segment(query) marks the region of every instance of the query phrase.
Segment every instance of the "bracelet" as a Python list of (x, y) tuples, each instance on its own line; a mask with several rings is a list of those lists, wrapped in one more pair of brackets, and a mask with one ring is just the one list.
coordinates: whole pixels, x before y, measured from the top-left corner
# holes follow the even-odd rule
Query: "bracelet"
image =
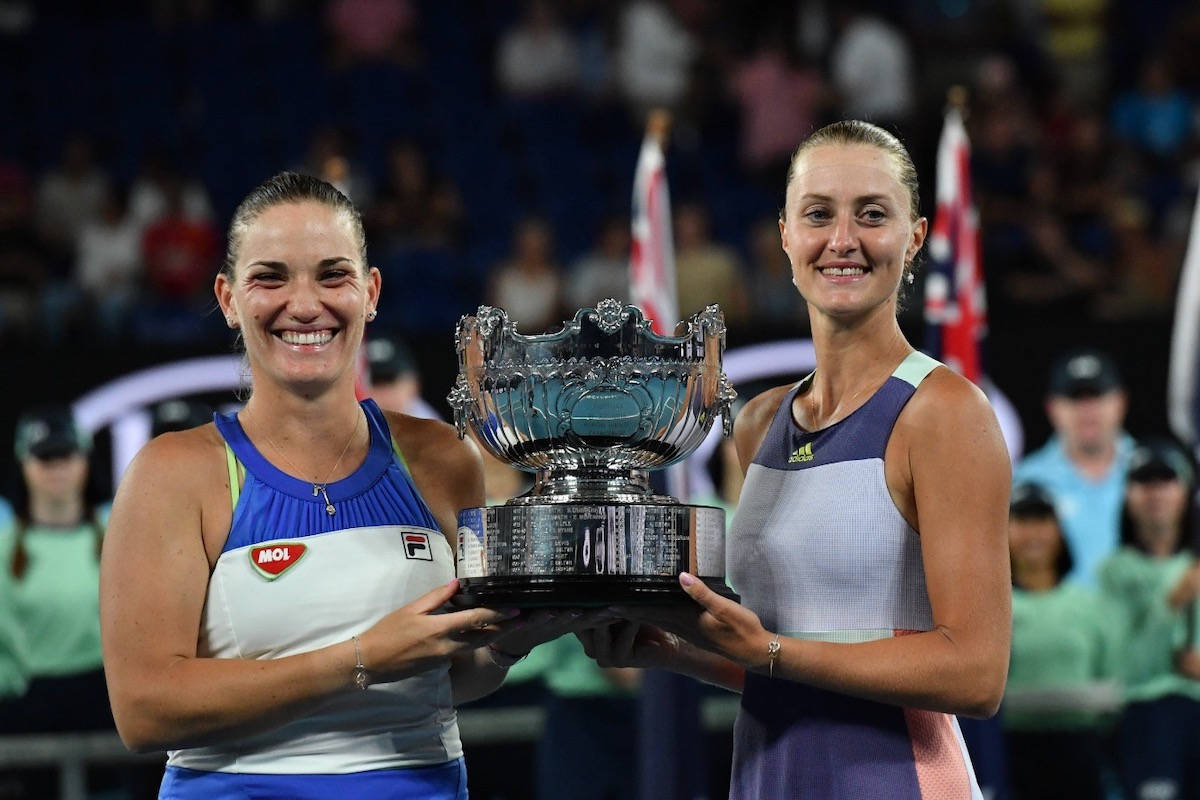
[(767, 650), (768, 662), (768, 672), (769, 678), (773, 678), (773, 673), (775, 664), (779, 657), (781, 650), (781, 644), (779, 640), (779, 635), (775, 634), (773, 639), (768, 644)]
[(528, 656), (527, 652), (518, 656), (502, 651), (490, 642), (486, 647), (488, 657), (492, 664), (503, 669), (508, 669)]
[(357, 688), (364, 691), (368, 688), (368, 672), (362, 661), (358, 634), (352, 636), (355, 653), (355, 662), (353, 674), (353, 680)]

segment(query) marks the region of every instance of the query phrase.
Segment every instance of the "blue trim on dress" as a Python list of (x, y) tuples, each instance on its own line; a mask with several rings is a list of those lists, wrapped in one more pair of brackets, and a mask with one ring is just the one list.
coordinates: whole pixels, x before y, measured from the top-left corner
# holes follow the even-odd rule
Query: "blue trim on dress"
[(385, 800), (468, 800), (465, 761), (462, 757), (442, 765), (402, 769), (380, 770), (342, 774), (273, 774), (210, 772), (171, 766), (166, 768), (158, 796), (159, 800), (325, 800), (331, 798)]
[(237, 458), (246, 467), (246, 477), (222, 552), (253, 544), (308, 536), (353, 528), (387, 525), (406, 525), (441, 532), (436, 519), (416, 488), (408, 472), (395, 456), (386, 417), (373, 400), (367, 399), (359, 403), (367, 419), (370, 441), (368, 452), (362, 465), (346, 478), (326, 485), (326, 492), (337, 513), (327, 514), (325, 496), (313, 493), (313, 483), (288, 475), (267, 460), (248, 437), (235, 414), (214, 414), (214, 422)]

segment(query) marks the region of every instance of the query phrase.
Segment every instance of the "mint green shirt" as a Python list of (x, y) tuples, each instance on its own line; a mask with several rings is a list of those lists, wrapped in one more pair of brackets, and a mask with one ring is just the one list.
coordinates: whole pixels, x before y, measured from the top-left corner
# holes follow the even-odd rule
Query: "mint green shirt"
[(608, 697), (635, 696), (636, 690), (623, 689), (613, 684), (602, 669), (585, 652), (582, 645), (574, 635), (565, 635), (559, 638), (535, 647), (528, 657), (510, 669), (505, 684), (541, 678), (549, 691), (561, 697)]
[(1154, 558), (1133, 547), (1123, 546), (1100, 566), (1099, 577), (1102, 590), (1123, 612), (1127, 634), (1122, 649), (1121, 671), (1126, 688), (1126, 698), (1131, 701), (1154, 700), (1170, 694), (1179, 694), (1200, 700), (1200, 683), (1178, 674), (1174, 666), (1175, 652), (1189, 640), (1186, 611), (1172, 609), (1166, 598), (1193, 562), (1192, 555), (1181, 553), (1164, 558)]
[(28, 674), (28, 655), (24, 631), (17, 616), (14, 589), (8, 561), (0, 565), (0, 702), (23, 694), (27, 686)]
[[(70, 675), (97, 669), (102, 666), (99, 614), (99, 567), (94, 526), (89, 522), (70, 528), (31, 526), (25, 530), (24, 545), (28, 559), (26, 571), (20, 580), (11, 576), (14, 616), (23, 632), (27, 648), (29, 677), (50, 677)], [(10, 565), (15, 541), (16, 521), (9, 508), (0, 509), (0, 563)]]
[[(1123, 634), (1120, 614), (1114, 611), (1092, 591), (1067, 580), (1050, 590), (1033, 592), (1014, 587), (1012, 598), (1012, 640), (1007, 691), (1014, 695), (1024, 690), (1082, 689), (1117, 678), (1118, 652)], [(1004, 725), (1012, 730), (1076, 730), (1098, 727), (1104, 720), (1104, 715), (1093, 710), (1005, 710)]]

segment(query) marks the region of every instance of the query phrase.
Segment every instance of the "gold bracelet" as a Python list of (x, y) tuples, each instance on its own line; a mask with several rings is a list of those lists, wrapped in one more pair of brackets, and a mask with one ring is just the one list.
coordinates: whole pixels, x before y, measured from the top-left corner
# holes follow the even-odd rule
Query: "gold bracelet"
[(364, 691), (368, 688), (368, 673), (362, 661), (358, 634), (352, 636), (355, 653), (355, 663), (353, 675), (353, 680), (357, 688)]
[(769, 678), (773, 678), (774, 667), (781, 651), (781, 644), (779, 640), (779, 635), (775, 634), (773, 639), (768, 644), (767, 650), (768, 662)]

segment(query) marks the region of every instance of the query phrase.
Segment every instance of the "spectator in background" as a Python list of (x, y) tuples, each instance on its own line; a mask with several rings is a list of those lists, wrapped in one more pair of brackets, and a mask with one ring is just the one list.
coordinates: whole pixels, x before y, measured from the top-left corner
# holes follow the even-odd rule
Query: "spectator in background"
[(141, 172), (130, 187), (128, 205), (128, 217), (140, 233), (167, 215), (170, 195), (177, 188), (180, 194), (182, 215), (188, 219), (210, 223), (214, 217), (207, 191), (200, 181), (184, 179), (161, 154), (152, 154), (143, 161)]
[(562, 23), (553, 4), (544, 0), (527, 0), (521, 19), (501, 36), (497, 52), (496, 74), (500, 87), (509, 95), (516, 98), (535, 98), (573, 91), (579, 83), (580, 59), (578, 45), (567, 28)]
[(779, 175), (784, 173), (798, 134), (806, 135), (813, 130), (823, 111), (826, 91), (822, 77), (817, 70), (797, 66), (789, 55), (785, 42), (788, 32), (780, 27), (765, 32), (763, 44), (737, 65), (730, 82), (730, 89), (741, 113), (741, 156), (743, 165), (765, 185), (778, 192)]
[(1044, 161), (1034, 164), (1029, 173), (1028, 196), (1020, 224), (1017, 253), (999, 272), (1003, 297), (1011, 306), (1011, 311), (1038, 314), (1054, 313), (1077, 316), (1088, 313), (1111, 278), (1107, 264), (1080, 250), (1072, 239), (1058, 207), (1060, 179), (1049, 163)]
[(369, 175), (353, 156), (347, 136), (343, 131), (331, 126), (316, 129), (310, 141), (308, 153), (304, 162), (295, 171), (314, 176), (331, 184), (348, 197), (366, 214), (370, 214), (373, 198), (373, 188)]
[(164, 433), (188, 430), (213, 421), (213, 408), (206, 403), (183, 399), (172, 399), (159, 403), (153, 410), (152, 418), (151, 437), (155, 437)]
[(32, 195), (27, 174), (17, 165), (0, 161), (0, 341), (11, 339), (19, 340), (31, 335), (34, 325), (40, 322), (36, 295), (46, 280), (49, 272), (49, 255), (35, 233), (32, 215)]
[(1106, 49), (1106, 19), (1110, 4), (1109, 0), (1040, 0), (1042, 18), (1038, 30), (1043, 39), (1042, 46), (1055, 64), (1057, 77), (1067, 93), (1076, 101), (1086, 105), (1093, 105), (1105, 90), (1107, 78)]
[(1123, 675), (1127, 703), (1119, 736), (1123, 783), (1129, 799), (1200, 797), (1200, 778), (1195, 769), (1200, 760), (1200, 647), (1197, 641), (1197, 602), (1200, 597), (1200, 567), (1192, 550), (1194, 470), (1185, 452), (1167, 441), (1153, 440), (1139, 445), (1131, 455), (1121, 520), (1121, 547), (1100, 568), (1100, 582), (1104, 591), (1123, 612), (1128, 635), (1123, 648)]
[(493, 272), (487, 295), (489, 304), (505, 310), (511, 319), (517, 323), (521, 332), (528, 334), (557, 330), (563, 314), (561, 270), (555, 258), (552, 233), (547, 221), (537, 217), (527, 217), (518, 224), (514, 235), (513, 252), (510, 258), (499, 265)]
[(63, 273), (74, 258), (79, 239), (85, 225), (99, 216), (109, 185), (109, 179), (103, 170), (94, 163), (92, 142), (84, 136), (75, 136), (66, 143), (60, 164), (42, 177), (37, 188), (34, 215), (36, 229), (43, 242), (60, 259)]
[(115, 189), (108, 189), (99, 217), (85, 226), (81, 236), (74, 277), (76, 290), (82, 290), (88, 301), (96, 310), (101, 334), (115, 341), (130, 306), (137, 300), (143, 277), (140, 229), (128, 213), (122, 197)]
[(1120, 694), (1116, 679), (1120, 634), (1112, 613), (1095, 594), (1065, 578), (1073, 566), (1072, 554), (1060, 528), (1051, 495), (1036, 484), (1026, 483), (1015, 486), (1010, 504), (1009, 534), (1013, 584), (1013, 629), (1008, 681), (1003, 705), (1012, 800), (1103, 800), (1104, 726), (1119, 706)]
[(345, 67), (352, 66), (361, 61), (390, 61), (406, 67), (416, 66), (422, 57), (417, 36), (418, 13), (411, 0), (332, 0), (326, 8), (326, 23), (333, 40), (333, 60), (335, 65)]
[(604, 223), (591, 250), (584, 254), (571, 265), (566, 281), (565, 292), (566, 301), (570, 310), (591, 306), (606, 298), (613, 298), (626, 301), (630, 298), (630, 278), (629, 265), (630, 243), (630, 227), (628, 218), (610, 217)]
[(458, 244), (463, 213), (462, 202), (457, 186), (449, 179), (434, 175), (424, 151), (416, 142), (408, 139), (396, 139), (389, 143), (383, 180), (374, 198), (372, 211), (365, 221), (372, 241), (379, 241), (384, 251), (396, 247), (452, 247)]
[(186, 301), (209, 287), (219, 259), (219, 234), (211, 222), (189, 218), (184, 210), (182, 186), (176, 181), (170, 184), (166, 196), (166, 208), (163, 216), (146, 229), (142, 243), (142, 255), (149, 287), (161, 298)]
[(425, 418), (437, 418), (421, 397), (421, 384), (419, 372), (410, 350), (399, 338), (380, 335), (374, 335), (364, 343), (368, 364), (370, 383), (368, 394), (384, 409)]
[(1121, 94), (1113, 105), (1111, 120), (1112, 128), (1120, 140), (1153, 157), (1171, 159), (1181, 155), (1189, 142), (1195, 126), (1193, 105), (1185, 92), (1175, 84), (1166, 58), (1152, 57), (1145, 62), (1141, 69), (1137, 88)]
[(692, 63), (698, 57), (700, 48), (665, 3), (658, 0), (635, 0), (624, 7), (619, 22), (616, 61), (616, 72), (618, 91), (639, 121), (649, 109), (656, 107), (677, 108), (688, 93)]
[(830, 79), (839, 95), (841, 115), (869, 120), (887, 126), (903, 125), (912, 115), (915, 102), (912, 53), (909, 41), (899, 29), (879, 16), (841, 10), (839, 24), (840, 33), (830, 49)]
[(1175, 307), (1177, 277), (1183, 258), (1183, 244), (1153, 231), (1152, 210), (1138, 196), (1114, 196), (1109, 205), (1108, 233), (1112, 237), (1114, 273), (1111, 288), (1096, 298), (1095, 317), (1104, 320), (1152, 317), (1168, 318)]
[(14, 596), (14, 611), (28, 644), (29, 688), (23, 697), (0, 705), (0, 729), (9, 732), (55, 732), (113, 729), (101, 659), (99, 615), (99, 557), (108, 509), (95, 507), (87, 494), (91, 440), (74, 423), (67, 408), (46, 408), (22, 414), (16, 427), (14, 451), (21, 468), (24, 493), (0, 511), (0, 557)]
[(711, 237), (708, 212), (697, 203), (682, 203), (675, 213), (675, 244), (677, 289), (680, 317), (684, 318), (714, 303), (720, 304), (728, 323), (737, 324), (747, 319), (748, 303), (745, 290), (746, 279), (740, 259), (733, 249), (713, 241)]
[(1049, 442), (1016, 465), (1014, 483), (1040, 483), (1054, 498), (1061, 525), (1075, 562), (1069, 577), (1086, 586), (1095, 587), (1096, 567), (1117, 548), (1119, 516), (1127, 468), (1134, 440), (1122, 430), (1128, 401), (1117, 366), (1108, 355), (1095, 349), (1084, 349), (1063, 354), (1052, 366), (1045, 408), (1054, 432)]
[(749, 277), (749, 294), (752, 305), (750, 315), (755, 324), (780, 329), (786, 328), (794, 334), (798, 326), (802, 329), (808, 327), (808, 306), (797, 293), (788, 289), (791, 279), (790, 265), (785, 254), (782, 250), (777, 218), (767, 217), (754, 224), (749, 233), (750, 272)]

